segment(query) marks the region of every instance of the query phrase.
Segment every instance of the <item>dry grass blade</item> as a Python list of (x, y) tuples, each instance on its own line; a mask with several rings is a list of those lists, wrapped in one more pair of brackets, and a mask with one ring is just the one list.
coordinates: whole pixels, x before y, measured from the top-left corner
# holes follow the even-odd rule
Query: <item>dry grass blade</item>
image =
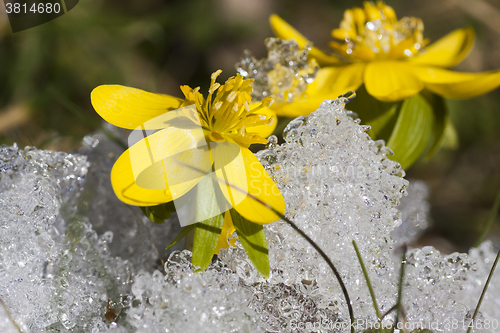
[(0, 299), (0, 303), (4, 309), (4, 310), (6, 313), (8, 318), (12, 323), (18, 331), (18, 332), (23, 333), (21, 329), (15, 321), (12, 316), (10, 312), (5, 304), (2, 299)]

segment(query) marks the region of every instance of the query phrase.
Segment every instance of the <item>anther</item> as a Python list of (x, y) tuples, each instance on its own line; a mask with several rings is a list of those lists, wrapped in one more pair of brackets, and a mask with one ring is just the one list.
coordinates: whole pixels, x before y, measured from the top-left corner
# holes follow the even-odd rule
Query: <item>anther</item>
[(218, 70), (213, 73), (212, 72), (211, 79), (215, 81), (217, 78), (222, 72), (222, 70), (218, 69), (220, 70)]
[(233, 102), (233, 101), (237, 95), (238, 94), (234, 91), (233, 91), (227, 96), (226, 100), (229, 102)]
[(212, 85), (209, 90), (209, 93), (212, 94), (220, 87), (220, 84), (218, 83), (216, 83)]
[(262, 104), (266, 107), (267, 107), (271, 106), (274, 102), (274, 98), (272, 97), (267, 97), (262, 100)]

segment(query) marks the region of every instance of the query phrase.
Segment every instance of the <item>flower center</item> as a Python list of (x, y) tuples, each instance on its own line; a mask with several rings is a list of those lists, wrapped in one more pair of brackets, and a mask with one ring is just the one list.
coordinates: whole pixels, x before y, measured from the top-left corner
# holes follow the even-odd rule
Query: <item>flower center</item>
[(332, 36), (337, 39), (345, 41), (342, 43), (332, 41), (329, 45), (344, 57), (352, 61), (368, 61), (388, 59), (398, 59), (411, 57), (417, 54), (429, 41), (423, 38), (423, 31), (424, 27), (421, 19), (413, 17), (404, 17), (398, 21), (394, 10), (380, 1), (375, 4), (371, 2), (364, 2), (364, 9), (355, 7), (346, 11), (339, 29), (332, 30)]
[(209, 89), (209, 93), (206, 99), (199, 91), (199, 87), (193, 89), (188, 86), (181, 86), (181, 90), (185, 96), (185, 101), (180, 106), (195, 105), (203, 128), (209, 131), (208, 140), (218, 142), (226, 141), (228, 137), (235, 141), (239, 144), (247, 147), (253, 143), (267, 143), (267, 140), (254, 133), (247, 133), (246, 128), (250, 126), (255, 126), (268, 124), (272, 124), (273, 118), (263, 114), (257, 113), (257, 111), (272, 104), (274, 98), (267, 98), (263, 99), (261, 104), (251, 110), (250, 106), (252, 89), (251, 83), (255, 80), (245, 78), (238, 74), (234, 77), (230, 77), (223, 85), (215, 82), (222, 71), (218, 70), (211, 75), (211, 84)]

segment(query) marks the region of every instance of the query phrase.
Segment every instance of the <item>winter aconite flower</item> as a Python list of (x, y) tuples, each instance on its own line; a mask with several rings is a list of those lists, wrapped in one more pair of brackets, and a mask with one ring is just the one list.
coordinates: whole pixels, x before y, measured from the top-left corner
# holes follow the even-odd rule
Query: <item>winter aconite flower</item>
[[(335, 40), (330, 43), (333, 53), (328, 54), (313, 46), (308, 57), (315, 58), (322, 67), (314, 82), (310, 84), (301, 99), (289, 104), (282, 103), (272, 107), (278, 114), (291, 115), (304, 115), (314, 111), (323, 100), (335, 98), (349, 90), (357, 90), (363, 83), (370, 95), (381, 101), (389, 102), (401, 100), (414, 95), (425, 89), (443, 97), (458, 99), (475, 97), (497, 88), (500, 84), (500, 71), (477, 73), (460, 73), (443, 69), (456, 65), (466, 57), (473, 45), (475, 37), (472, 28), (465, 28), (454, 31), (429, 46), (428, 41), (423, 35), (424, 26), (420, 18), (406, 17), (398, 20), (393, 9), (381, 2), (364, 2), (364, 8), (357, 7), (345, 11), (344, 16), (339, 28), (332, 31), (332, 36)], [(309, 40), (275, 14), (270, 19), (271, 26), (278, 37), (286, 39), (295, 39), (302, 48)]]
[[(224, 85), (215, 82), (221, 70), (212, 74), (210, 87), (206, 99), (199, 91), (199, 87), (180, 86), (185, 99), (148, 92), (133, 88), (116, 85), (98, 86), (91, 94), (92, 103), (96, 111), (107, 121), (117, 126), (129, 129), (136, 129), (140, 136), (129, 142), (130, 148), (119, 157), (111, 172), (111, 181), (116, 194), (124, 203), (140, 206), (154, 206), (174, 201), (181, 222), (184, 215), (189, 228), (195, 227), (193, 251), (193, 264), (203, 269), (210, 263), (213, 253), (218, 253), (219, 249), (234, 244), (234, 240), (227, 241), (235, 229), (243, 245), (257, 269), (264, 275), (268, 274), (267, 247), (262, 225), (280, 219), (274, 212), (254, 199), (255, 197), (283, 213), (285, 206), (283, 197), (271, 178), (248, 147), (255, 143), (265, 144), (274, 127), (274, 115), (267, 109), (273, 99), (266, 99), (261, 103), (251, 104), (252, 81), (239, 75), (229, 78)], [(267, 265), (262, 263), (263, 257)]]

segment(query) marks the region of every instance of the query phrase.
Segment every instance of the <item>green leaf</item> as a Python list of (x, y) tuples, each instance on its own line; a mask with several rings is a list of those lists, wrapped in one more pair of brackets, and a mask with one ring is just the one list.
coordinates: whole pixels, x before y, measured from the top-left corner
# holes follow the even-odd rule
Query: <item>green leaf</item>
[(389, 102), (382, 102), (369, 95), (363, 84), (356, 92), (356, 98), (349, 102), (348, 109), (356, 112), (362, 121), (363, 124), (369, 125), (373, 128), (367, 133), (375, 140), (382, 139), (386, 141), (389, 139), (397, 120), (402, 103), (401, 101), (388, 103)]
[(431, 104), (423, 97), (419, 94), (404, 100), (394, 129), (386, 145), (396, 154), (390, 158), (398, 161), (404, 170), (409, 167), (427, 151), (429, 142), (433, 136), (433, 130), (435, 118)]
[(224, 215), (220, 214), (216, 216), (195, 224), (195, 229), (193, 243), (193, 251), (192, 262), (195, 272), (200, 272), (205, 270), (211, 262), (222, 230)]
[(155, 206), (144, 207), (140, 207), (144, 215), (148, 217), (152, 222), (157, 223), (164, 223), (164, 221), (170, 217), (172, 213), (176, 211), (175, 208), (173, 201)]
[(230, 211), (233, 224), (236, 230), (238, 236), (249, 258), (259, 273), (266, 278), (268, 278), (270, 270), (266, 237), (263, 226), (249, 221), (243, 217), (235, 210), (231, 209)]
[(202, 217), (213, 216), (200, 222), (196, 223), (193, 242), (193, 250), (192, 263), (196, 272), (204, 271), (211, 262), (221, 234), (224, 220), (224, 213), (219, 212), (224, 211), (219, 208), (221, 204), (221, 195), (219, 186), (213, 176), (209, 174), (203, 177), (196, 186), (196, 220), (200, 220)]
[(196, 227), (196, 224), (192, 224), (183, 228), (179, 234), (176, 237), (165, 249), (166, 250), (167, 250), (176, 244), (184, 237), (194, 228)]

